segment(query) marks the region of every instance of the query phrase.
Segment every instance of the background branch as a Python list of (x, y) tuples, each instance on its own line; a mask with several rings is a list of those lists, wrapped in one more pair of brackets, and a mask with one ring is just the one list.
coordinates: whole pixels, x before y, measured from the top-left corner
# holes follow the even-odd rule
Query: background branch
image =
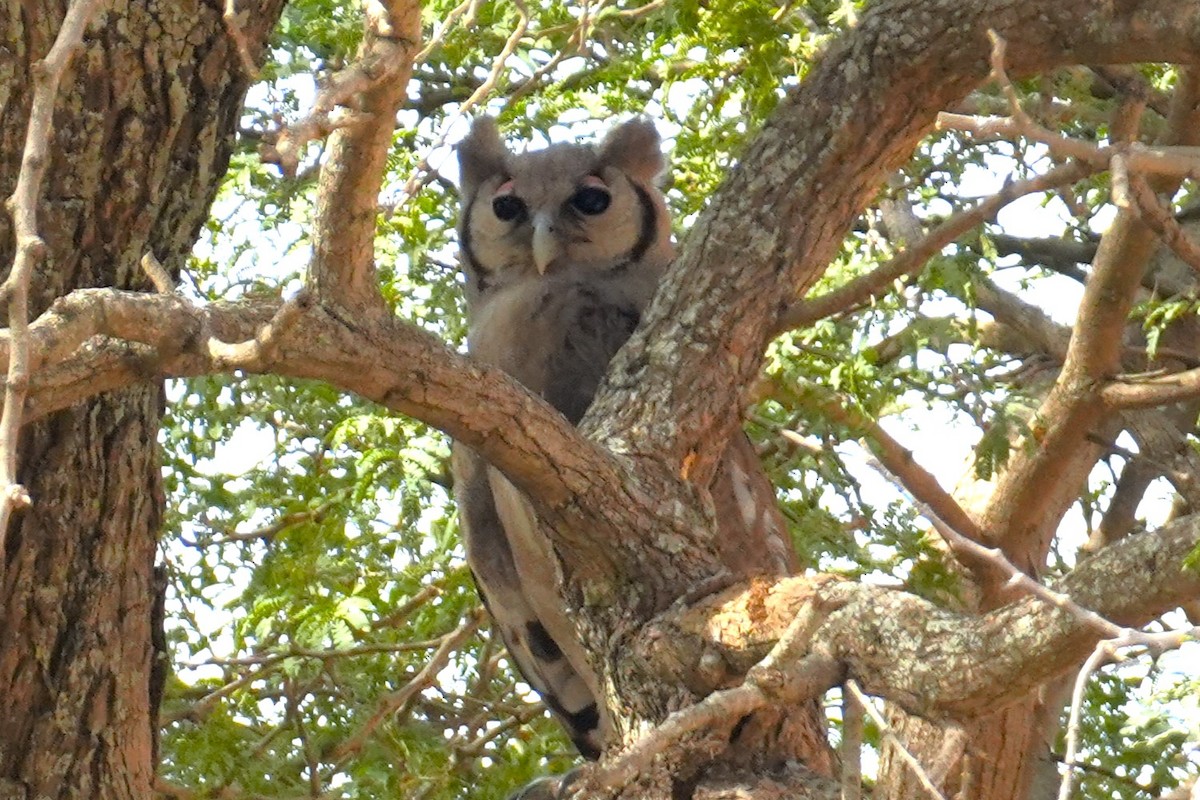
[[(945, 611), (911, 594), (870, 585), (795, 577), (782, 579), (768, 587), (736, 587), (688, 609), (674, 610), (655, 621), (643, 635), (646, 639), (680, 636), (679, 652), (700, 654), (712, 646), (733, 669), (747, 669), (773, 646), (815, 591), (825, 602), (839, 606), (816, 632), (808, 652), (841, 661), (866, 692), (898, 703), (908, 711), (934, 719), (973, 719), (1018, 701), (1050, 679), (1072, 671), (1107, 633), (1072, 609), (1029, 595), (979, 617)], [(1053, 590), (1104, 619), (1129, 628), (1142, 625), (1200, 593), (1200, 574), (1183, 566), (1185, 557), (1200, 543), (1200, 517), (1191, 516), (1152, 533), (1133, 534), (1079, 564)], [(735, 619), (747, 602), (760, 604), (754, 631), (721, 622)], [(685, 663), (672, 668), (692, 670), (692, 679), (703, 683), (703, 670)], [(958, 677), (952, 683), (942, 679), (949, 673)]]
[[(374, 247), (378, 198), (390, 149), (396, 114), (406, 97), (414, 59), (421, 42), (421, 14), (418, 0), (390, 0), (384, 3), (367, 3), (366, 30), (358, 61), (336, 85), (318, 98), (318, 109), (353, 98), (358, 112), (354, 123), (337, 129), (329, 138), (318, 183), (316, 225), (312, 239), (313, 253), (306, 282), (322, 303), (334, 305), (361, 316), (387, 314), (380, 292), (374, 262)], [(279, 146), (287, 153), (288, 140), (284, 139)]]

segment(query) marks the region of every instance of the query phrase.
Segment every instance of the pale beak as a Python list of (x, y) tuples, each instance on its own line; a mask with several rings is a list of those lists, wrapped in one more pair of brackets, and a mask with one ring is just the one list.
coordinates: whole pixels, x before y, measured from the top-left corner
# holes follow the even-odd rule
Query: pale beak
[(548, 216), (539, 214), (534, 216), (532, 247), (534, 262), (539, 274), (544, 275), (550, 266), (559, 255), (559, 245), (553, 229), (553, 220)]

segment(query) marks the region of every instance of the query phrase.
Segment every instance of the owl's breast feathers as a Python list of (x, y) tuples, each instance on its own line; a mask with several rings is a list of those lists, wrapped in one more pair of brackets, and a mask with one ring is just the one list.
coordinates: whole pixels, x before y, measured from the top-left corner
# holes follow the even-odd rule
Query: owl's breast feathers
[(575, 424), (579, 421), (591, 402), (613, 356), (628, 339), (638, 324), (658, 280), (658, 272), (637, 268), (579, 275), (570, 270), (534, 281), (524, 281), (496, 290), (494, 296), (486, 298), (476, 311), (469, 336), (469, 350), (475, 358), (503, 369), (532, 391), (540, 395)]

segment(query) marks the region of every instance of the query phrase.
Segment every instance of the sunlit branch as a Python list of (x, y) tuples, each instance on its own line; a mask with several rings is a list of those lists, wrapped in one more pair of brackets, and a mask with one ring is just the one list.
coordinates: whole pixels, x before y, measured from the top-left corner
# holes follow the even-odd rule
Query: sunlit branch
[[(421, 8), (417, 0), (388, 0), (366, 4), (365, 36), (356, 63), (334, 77), (335, 86), (320, 94), (310, 120), (323, 115), (337, 103), (353, 99), (361, 117), (355, 124), (337, 129), (327, 143), (317, 187), (317, 210), (312, 238), (312, 255), (305, 283), (322, 304), (343, 309), (357, 317), (383, 316), (388, 312), (380, 291), (374, 253), (378, 198), (392, 145), (397, 112), (405, 98), (421, 36)], [(284, 158), (296, 161), (303, 138), (291, 141), (284, 135), (279, 142)]]
[[(616, 492), (617, 471), (597, 447), (589, 447), (562, 416), (497, 370), (474, 364), (428, 333), (391, 316), (357, 322), (353, 329), (319, 306), (266, 300), (196, 306), (179, 296), (90, 288), (61, 297), (30, 328), (30, 361), (39, 371), (27, 402), (42, 414), (100, 391), (166, 377), (182, 377), (239, 370), (321, 380), (442, 428), (481, 452), (535, 498), (583, 513), (579, 501), (603, 484)], [(12, 337), (0, 330), (0, 365), (8, 361)], [(519, 431), (509, 430), (514, 417), (525, 421)], [(508, 431), (503, 437), (491, 434), (500, 428)], [(582, 553), (595, 552), (582, 542)]]
[(1093, 672), (1113, 656), (1114, 652), (1108, 642), (1100, 642), (1078, 672), (1073, 688), (1066, 734), (1066, 747), (1065, 768), (1058, 794), (1058, 800), (1070, 800), (1076, 767), (1083, 709), (1087, 682)]
[(724, 731), (740, 718), (770, 704), (796, 704), (815, 697), (838, 682), (842, 671), (836, 662), (806, 654), (812, 637), (833, 607), (820, 604), (817, 598), (811, 598), (800, 609), (769, 653), (747, 673), (745, 681), (741, 686), (714, 692), (696, 704), (673, 714), (650, 732), (614, 758), (595, 767), (587, 777), (587, 786), (600, 789), (627, 785), (668, 747), (681, 745), (687, 736), (715, 729)]
[(1101, 146), (1054, 133), (1034, 123), (1025, 124), (1010, 117), (977, 117), (948, 113), (938, 115), (937, 126), (938, 130), (956, 130), (969, 133), (981, 139), (1000, 137), (1005, 138), (1022, 137), (1044, 144), (1053, 156), (1063, 159), (1072, 159), (1086, 163), (1098, 170), (1110, 169), (1113, 157), (1119, 154), (1125, 157), (1130, 169), (1140, 174), (1164, 176), (1177, 179), (1200, 178), (1200, 147), (1188, 146), (1152, 146), (1139, 143), (1111, 146)]
[(841, 800), (862, 800), (862, 767), (861, 762), (865, 721), (865, 710), (863, 705), (852, 692), (843, 690), (842, 703), (842, 740), (840, 748), (842, 765), (841, 778)]
[[(1101, 452), (1093, 437), (1116, 424), (1111, 408), (1099, 401), (1097, 381), (1121, 369), (1127, 318), (1156, 245), (1155, 237), (1131, 209), (1121, 208), (1101, 241), (1081, 300), (1077, 319), (1056, 382), (1038, 409), (1036, 435), (1026, 438), (1027, 447), (1017, 448), (980, 518), (985, 528), (1010, 559), (1030, 573), (1040, 568), (1059, 522)], [(1185, 142), (1195, 124), (1191, 110), (1190, 93), (1177, 93), (1165, 142)], [(1089, 163), (1110, 166), (1114, 155), (1128, 156), (1139, 148), (1136, 143), (1114, 145), (1103, 162), (1095, 158), (1096, 145), (1079, 141), (1080, 148), (1070, 151)], [(1008, 83), (1011, 116), (1004, 124), (1041, 136), (1043, 130), (1020, 109), (1015, 92)], [(984, 608), (1007, 602), (1006, 587), (990, 584), (983, 586)], [(997, 39), (993, 54), (993, 73), (1004, 86), (1008, 76), (994, 66), (1003, 56), (1003, 42)], [(1137, 102), (1117, 108), (1117, 128), (1129, 127), (1123, 120), (1136, 114)], [(1083, 159), (1083, 150), (1093, 154)]]
[[(420, 8), (418, 2), (407, 0), (391, 0), (385, 3), (367, 3), (366, 33), (359, 56), (353, 63), (331, 76), (318, 93), (311, 109), (305, 117), (280, 132), (274, 145), (264, 149), (263, 160), (278, 162), (286, 174), (294, 173), (307, 143), (351, 124), (386, 125), (389, 134), (394, 124), (395, 109), (369, 109), (366, 117), (356, 112), (364, 96), (377, 93), (398, 94), (403, 98), (420, 38)], [(382, 178), (381, 169), (376, 177)]]
[(994, 217), (1006, 206), (1021, 197), (1059, 187), (1086, 177), (1091, 170), (1079, 164), (1068, 164), (1053, 169), (1041, 176), (1006, 185), (1001, 191), (968, 209), (955, 214), (934, 228), (918, 241), (908, 243), (901, 252), (881, 267), (825, 294), (800, 301), (782, 314), (776, 327), (776, 333), (804, 326), (823, 318), (855, 308), (887, 294), (897, 279), (920, 272), (929, 260), (973, 228)]
[(1144, 221), (1182, 261), (1200, 274), (1200, 247), (1177, 221), (1174, 215), (1142, 177), (1130, 174), (1128, 184), (1129, 196)]
[(1127, 409), (1150, 408), (1200, 398), (1200, 368), (1166, 375), (1132, 376), (1118, 376), (1100, 389), (1100, 396), (1105, 404), (1114, 409)]
[(46, 55), (31, 66), (34, 87), (16, 187), (4, 204), (12, 220), (16, 248), (14, 262), (0, 290), (0, 296), (7, 301), (10, 345), (2, 413), (0, 417), (0, 553), (4, 552), (5, 535), (12, 510), (29, 505), (30, 499), (25, 489), (17, 483), (17, 456), (18, 434), (23, 422), (23, 408), (31, 374), (28, 334), (30, 282), (34, 272), (45, 257), (46, 245), (38, 230), (38, 205), (46, 170), (49, 163), (54, 109), (61, 81), (75, 55), (81, 47), (84, 33), (90, 21), (104, 5), (104, 0), (73, 0), (64, 17), (52, 47)]

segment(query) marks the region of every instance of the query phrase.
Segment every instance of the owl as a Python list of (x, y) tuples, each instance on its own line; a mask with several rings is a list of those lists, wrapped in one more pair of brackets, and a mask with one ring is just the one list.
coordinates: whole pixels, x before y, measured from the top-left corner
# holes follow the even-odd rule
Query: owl
[[(469, 355), (505, 371), (576, 424), (586, 412), (614, 355), (633, 333), (673, 258), (670, 215), (657, 183), (665, 164), (658, 134), (651, 122), (637, 118), (615, 127), (599, 145), (561, 144), (517, 155), (505, 147), (493, 119), (480, 118), (458, 148), (461, 181), (460, 252), (468, 317)], [(529, 504), (504, 476), (467, 448), (456, 445), (453, 461), (456, 491), (468, 562), (482, 597), (515, 664), (565, 728), (582, 755), (592, 760), (601, 756), (610, 727), (599, 683), (558, 596), (556, 568)], [(770, 485), (748, 440), (741, 434), (732, 441), (710, 489), (732, 573), (783, 574), (796, 565)], [(749, 535), (770, 544), (758, 550), (742, 546)]]

